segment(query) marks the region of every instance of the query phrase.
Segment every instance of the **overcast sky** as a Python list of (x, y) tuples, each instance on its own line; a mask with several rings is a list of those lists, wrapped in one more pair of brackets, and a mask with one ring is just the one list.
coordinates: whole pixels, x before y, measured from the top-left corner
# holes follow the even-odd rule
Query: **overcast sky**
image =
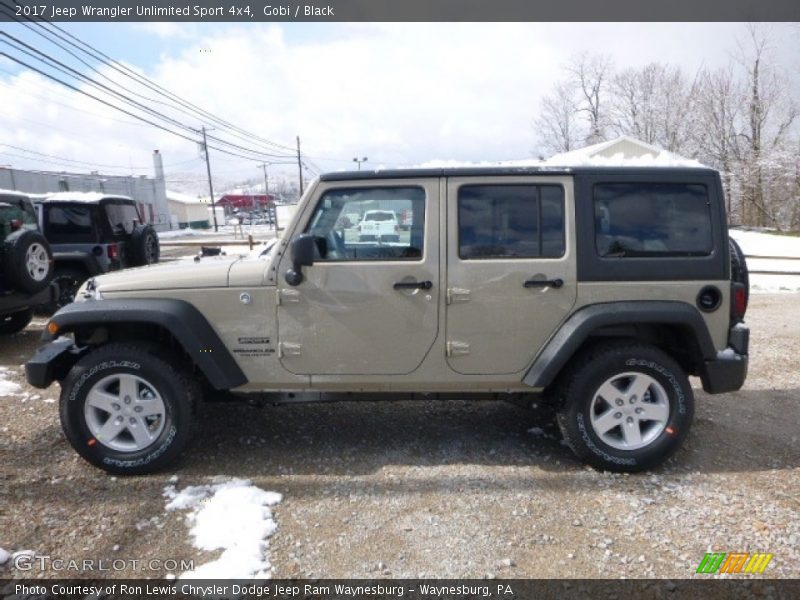
[[(537, 146), (532, 124), (541, 96), (549, 91), (569, 57), (583, 51), (608, 53), (618, 67), (639, 66), (655, 60), (681, 65), (688, 71), (726, 65), (737, 52), (736, 39), (745, 35), (744, 25), (699, 23), (661, 24), (263, 24), (207, 25), (114, 23), (110, 24), (63, 24), (64, 29), (113, 57), (127, 63), (180, 96), (261, 137), (292, 147), (298, 134), (305, 152), (322, 171), (351, 168), (353, 156), (368, 156), (370, 166), (414, 165), (432, 160), (492, 160), (531, 158)], [(152, 129), (30, 72), (0, 57), (0, 144), (0, 165), (58, 170), (151, 173), (151, 152), (159, 147), (168, 171), (202, 171), (204, 166), (193, 143)], [(796, 25), (771, 25), (773, 54), (786, 73), (800, 73), (800, 44)], [(230, 180), (258, 176), (256, 164), (211, 152), (215, 174)], [(65, 54), (17, 24), (2, 24), (5, 30), (61, 58)], [(54, 159), (32, 160), (14, 146), (86, 163), (68, 163)], [(198, 127), (204, 123), (181, 116), (184, 123)]]

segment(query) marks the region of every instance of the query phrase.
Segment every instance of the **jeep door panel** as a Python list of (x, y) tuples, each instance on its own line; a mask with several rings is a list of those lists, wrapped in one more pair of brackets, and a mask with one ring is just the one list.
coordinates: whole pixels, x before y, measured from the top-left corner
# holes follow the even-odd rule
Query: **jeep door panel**
[[(446, 350), (449, 367), (460, 374), (509, 374), (523, 372), (543, 345), (569, 313), (576, 297), (575, 239), (572, 234), (574, 217), (572, 181), (570, 177), (505, 177), (453, 177), (447, 181), (447, 263)], [(560, 199), (560, 216), (555, 211), (558, 204), (553, 198)]]
[[(286, 283), (285, 274), (291, 267), (291, 249), (287, 249), (280, 261), (277, 274), (279, 354), (281, 363), (290, 373), (321, 375), (402, 375), (414, 372), (428, 354), (438, 334), (438, 301), (440, 280), (439, 235), (439, 178), (413, 180), (378, 180), (320, 184), (306, 212), (297, 220), (294, 234), (323, 231), (317, 207), (333, 195), (341, 203), (350, 191), (355, 196), (372, 194), (381, 199), (384, 190), (390, 197), (393, 189), (417, 188), (424, 198), (424, 230), (412, 227), (408, 234), (408, 242), (400, 245), (358, 242), (356, 231), (337, 220), (336, 235), (320, 241), (320, 247), (331, 255), (320, 256), (313, 266), (303, 268), (304, 281), (295, 287)], [(430, 282), (430, 289), (401, 287), (396, 284), (410, 286), (415, 282)], [(417, 248), (423, 241), (421, 257), (411, 250)], [(340, 214), (345, 215), (351, 209), (343, 208)], [(377, 199), (375, 207), (380, 208), (381, 200)], [(339, 252), (338, 246), (347, 246)]]

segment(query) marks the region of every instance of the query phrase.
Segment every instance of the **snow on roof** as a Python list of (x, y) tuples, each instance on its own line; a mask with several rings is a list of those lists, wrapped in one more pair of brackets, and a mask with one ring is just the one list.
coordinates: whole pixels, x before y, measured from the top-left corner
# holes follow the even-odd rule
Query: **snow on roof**
[(19, 191), (12, 190), (8, 190), (0, 188), (0, 194), (5, 195), (24, 196), (28, 195), (26, 193)]
[(69, 192), (49, 193), (43, 201), (65, 201), (91, 203), (97, 203), (105, 199), (116, 198), (130, 200), (132, 199), (126, 196), (115, 194), (109, 194), (98, 192)]
[(181, 203), (186, 204), (198, 204), (200, 203), (205, 204), (209, 202), (206, 197), (201, 198), (188, 194), (166, 190), (166, 196), (167, 200)]
[[(623, 135), (613, 139), (567, 152), (559, 153), (545, 160), (544, 164), (548, 166), (561, 166), (565, 167), (584, 166), (630, 166), (653, 167), (704, 167), (702, 163), (670, 152), (627, 135)], [(622, 144), (630, 144), (643, 151), (641, 156), (625, 156)], [(600, 154), (613, 148), (620, 145), (620, 151), (609, 156)]]
[(556, 167), (577, 167), (581, 166), (614, 167), (686, 167), (701, 168), (706, 166), (698, 161), (679, 156), (666, 151), (662, 151), (656, 155), (647, 154), (637, 157), (627, 157), (621, 152), (609, 157), (603, 156), (589, 156), (576, 154), (567, 156), (568, 153), (557, 155), (545, 161), (545, 165)]
[(461, 161), (450, 159), (434, 159), (421, 164), (416, 165), (409, 167), (397, 167), (399, 168), (422, 169), (435, 168), (433, 169), (460, 168), (505, 167), (524, 167), (528, 166), (537, 167), (542, 166), (546, 163), (538, 159), (530, 158), (532, 159), (524, 159), (504, 161), (481, 161), (477, 162)]

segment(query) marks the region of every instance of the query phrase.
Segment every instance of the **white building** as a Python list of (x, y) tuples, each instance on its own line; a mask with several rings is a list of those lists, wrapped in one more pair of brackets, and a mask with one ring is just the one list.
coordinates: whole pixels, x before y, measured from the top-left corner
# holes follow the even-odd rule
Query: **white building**
[(210, 228), (210, 204), (207, 198), (206, 199), (167, 190), (166, 193), (167, 202), (169, 209), (171, 227), (179, 229), (189, 228), (198, 229)]
[(575, 150), (557, 154), (543, 161), (547, 164), (558, 166), (602, 165), (611, 166), (615, 165), (668, 166), (703, 166), (698, 162), (670, 152), (632, 137), (624, 135), (612, 140), (591, 145)]
[(98, 172), (80, 173), (16, 169), (9, 167), (0, 167), (0, 188), (13, 190), (40, 197), (59, 192), (95, 192), (107, 195), (119, 195), (132, 198), (137, 204), (144, 223), (152, 224), (157, 230), (169, 229), (168, 207), (165, 195), (165, 184), (162, 160), (160, 153), (157, 149), (153, 154), (155, 177), (107, 175)]

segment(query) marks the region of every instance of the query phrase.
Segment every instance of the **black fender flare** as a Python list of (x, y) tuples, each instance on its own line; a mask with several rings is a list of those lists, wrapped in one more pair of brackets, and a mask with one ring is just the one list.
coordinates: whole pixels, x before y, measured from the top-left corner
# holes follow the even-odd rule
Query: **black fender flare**
[(215, 389), (224, 390), (235, 388), (247, 382), (246, 377), (219, 336), (209, 322), (195, 306), (186, 301), (177, 299), (139, 298), (82, 301), (71, 303), (60, 310), (50, 319), (58, 325), (58, 333), (54, 335), (45, 330), (43, 341), (53, 341), (56, 336), (83, 328), (101, 327), (114, 324), (154, 324), (170, 332)]
[(594, 304), (581, 308), (568, 318), (544, 346), (523, 378), (525, 384), (534, 388), (545, 388), (553, 382), (564, 367), (594, 331), (602, 328), (617, 326), (629, 326), (639, 324), (675, 325), (688, 330), (693, 337), (702, 360), (713, 360), (716, 356), (716, 350), (705, 322), (699, 311), (693, 306), (684, 302), (670, 301), (626, 301)]

